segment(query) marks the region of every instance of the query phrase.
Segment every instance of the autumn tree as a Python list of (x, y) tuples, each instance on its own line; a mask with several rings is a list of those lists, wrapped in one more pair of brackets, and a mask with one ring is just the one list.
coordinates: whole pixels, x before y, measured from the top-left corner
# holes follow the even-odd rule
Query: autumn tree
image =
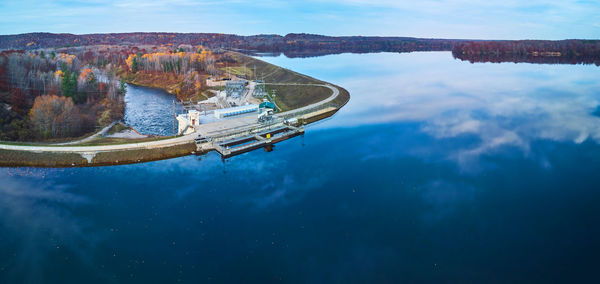
[(73, 99), (75, 103), (80, 104), (86, 102), (87, 98), (91, 95), (92, 97), (97, 98), (100, 91), (99, 88), (98, 82), (94, 73), (91, 68), (85, 68), (80, 74), (77, 83), (77, 89), (78, 91)]
[(26, 113), (27, 103), (27, 99), (25, 94), (21, 89), (17, 88), (11, 91), (11, 102), (12, 110), (18, 113), (23, 114), (21, 113)]
[(20, 115), (5, 108), (0, 107), (0, 140), (5, 140), (16, 141), (14, 140), (25, 141), (31, 139), (32, 135), (27, 118)]
[(73, 103), (72, 99), (67, 97), (61, 97), (54, 95), (43, 95), (36, 98), (33, 106), (29, 114), (30, 120), (39, 136), (43, 138), (48, 138), (67, 137), (78, 133), (81, 121), (78, 109)]

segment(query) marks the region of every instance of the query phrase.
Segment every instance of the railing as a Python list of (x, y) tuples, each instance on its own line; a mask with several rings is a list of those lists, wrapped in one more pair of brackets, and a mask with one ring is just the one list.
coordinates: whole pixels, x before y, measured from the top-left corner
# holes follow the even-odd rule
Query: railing
[(331, 102), (328, 103), (304, 110), (295, 112), (292, 110), (287, 113), (277, 114), (276, 115), (282, 118), (286, 119), (303, 116), (303, 115), (308, 114), (314, 112), (332, 107), (337, 109), (338, 108), (339, 108), (338, 104)]
[(235, 128), (213, 132), (210, 133), (205, 136), (212, 138), (213, 142), (222, 140), (223, 139), (229, 139), (234, 138), (238, 136), (253, 134), (261, 132), (267, 130), (271, 130), (276, 127), (280, 127), (284, 119), (274, 119), (273, 121), (266, 124), (254, 124), (254, 125)]

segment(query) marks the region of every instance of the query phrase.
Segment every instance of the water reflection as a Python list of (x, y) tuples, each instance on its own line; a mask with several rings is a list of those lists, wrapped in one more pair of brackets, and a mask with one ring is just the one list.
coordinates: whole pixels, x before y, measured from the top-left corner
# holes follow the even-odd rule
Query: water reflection
[(94, 270), (90, 253), (95, 249), (97, 244), (102, 238), (85, 219), (72, 213), (73, 208), (90, 205), (91, 199), (69, 192), (68, 186), (61, 184), (55, 184), (52, 179), (46, 176), (44, 170), (32, 170), (24, 171), (16, 170), (0, 171), (0, 221), (2, 231), (11, 233), (3, 233), (0, 249), (1, 258), (0, 265), (4, 280), (9, 282), (44, 283), (44, 267), (53, 262), (75, 262), (84, 270)]
[(405, 54), (374, 54), (360, 55), (348, 54), (310, 59), (291, 59), (282, 57), (262, 59), (341, 85), (350, 91), (352, 98), (336, 119), (318, 125), (317, 128), (351, 127), (396, 122), (421, 122), (422, 131), (439, 139), (471, 135), (477, 136), (480, 142), (447, 154), (460, 161), (506, 146), (517, 147), (526, 154), (533, 140), (543, 139), (580, 143), (588, 139), (600, 143), (600, 118), (593, 115), (600, 102), (600, 68), (593, 66), (511, 64), (475, 64), (454, 60), (449, 52), (430, 52)]
[(500, 282), (582, 282), (595, 271), (600, 237), (597, 179), (599, 150), (598, 117), (592, 115), (598, 104), (597, 70), (586, 66), (543, 66), (454, 62), (449, 54), (442, 53), (333, 55), (314, 59), (271, 59), (284, 66), (347, 87), (353, 96), (348, 105), (332, 118), (308, 127), (305, 135), (279, 143), (271, 152), (253, 151), (223, 161), (218, 153), (112, 167), (57, 169), (0, 169), (0, 282), (96, 283), (117, 282), (270, 282), (279, 280), (291, 282), (488, 282), (491, 278)]

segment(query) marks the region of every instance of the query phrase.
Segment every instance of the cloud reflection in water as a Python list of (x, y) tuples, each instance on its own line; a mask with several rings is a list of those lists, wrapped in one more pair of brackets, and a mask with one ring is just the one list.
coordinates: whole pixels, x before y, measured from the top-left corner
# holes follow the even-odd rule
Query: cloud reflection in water
[[(478, 137), (479, 143), (475, 145), (466, 145), (448, 154), (450, 158), (464, 164), (471, 160), (504, 147), (517, 147), (524, 155), (528, 155), (532, 141), (544, 139), (560, 142), (581, 143), (589, 139), (600, 143), (600, 118), (592, 114), (600, 104), (600, 68), (592, 65), (544, 65), (507, 63), (497, 64), (473, 64), (453, 59), (449, 52), (429, 52), (425, 53), (393, 54), (388, 53), (359, 55), (345, 54), (308, 59), (264, 58), (269, 61), (341, 85), (351, 92), (351, 101), (332, 120), (313, 126), (317, 129), (360, 126), (401, 122), (420, 123), (422, 132), (439, 139), (447, 139), (469, 135)], [(321, 66), (329, 66), (326, 72), (320, 73)]]
[(11, 233), (4, 234), (0, 248), (4, 256), (8, 252), (13, 252), (13, 257), (3, 259), (0, 263), (7, 279), (18, 279), (33, 283), (42, 283), (44, 273), (41, 269), (49, 260), (61, 255), (66, 258), (70, 256), (75, 256), (77, 261), (92, 269), (90, 252), (101, 239), (99, 234), (90, 232), (90, 224), (80, 216), (76, 216), (72, 212), (73, 208), (86, 205), (91, 202), (88, 198), (68, 192), (67, 187), (63, 185), (56, 185), (44, 175), (43, 170), (33, 170), (29, 172), (20, 172), (16, 170), (0, 171), (0, 178), (2, 182), (0, 186), (0, 231), (6, 230)]

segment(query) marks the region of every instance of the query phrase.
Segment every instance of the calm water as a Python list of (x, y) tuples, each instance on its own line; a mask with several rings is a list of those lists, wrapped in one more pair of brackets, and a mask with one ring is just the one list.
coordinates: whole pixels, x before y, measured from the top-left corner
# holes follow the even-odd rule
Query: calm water
[(111, 167), (67, 169), (0, 169), (0, 282), (97, 283), (116, 282), (160, 283), (187, 282), (298, 282), (302, 283), (459, 282), (596, 282), (600, 241), (600, 118), (593, 115), (600, 103), (600, 68), (592, 66), (512, 64), (472, 64), (453, 60), (450, 53), (338, 55), (307, 59), (263, 58), (274, 63), (346, 87), (353, 97), (347, 106), (332, 118), (309, 127), (305, 135), (277, 144), (273, 152), (258, 150), (223, 161), (214, 153), (134, 165)]

